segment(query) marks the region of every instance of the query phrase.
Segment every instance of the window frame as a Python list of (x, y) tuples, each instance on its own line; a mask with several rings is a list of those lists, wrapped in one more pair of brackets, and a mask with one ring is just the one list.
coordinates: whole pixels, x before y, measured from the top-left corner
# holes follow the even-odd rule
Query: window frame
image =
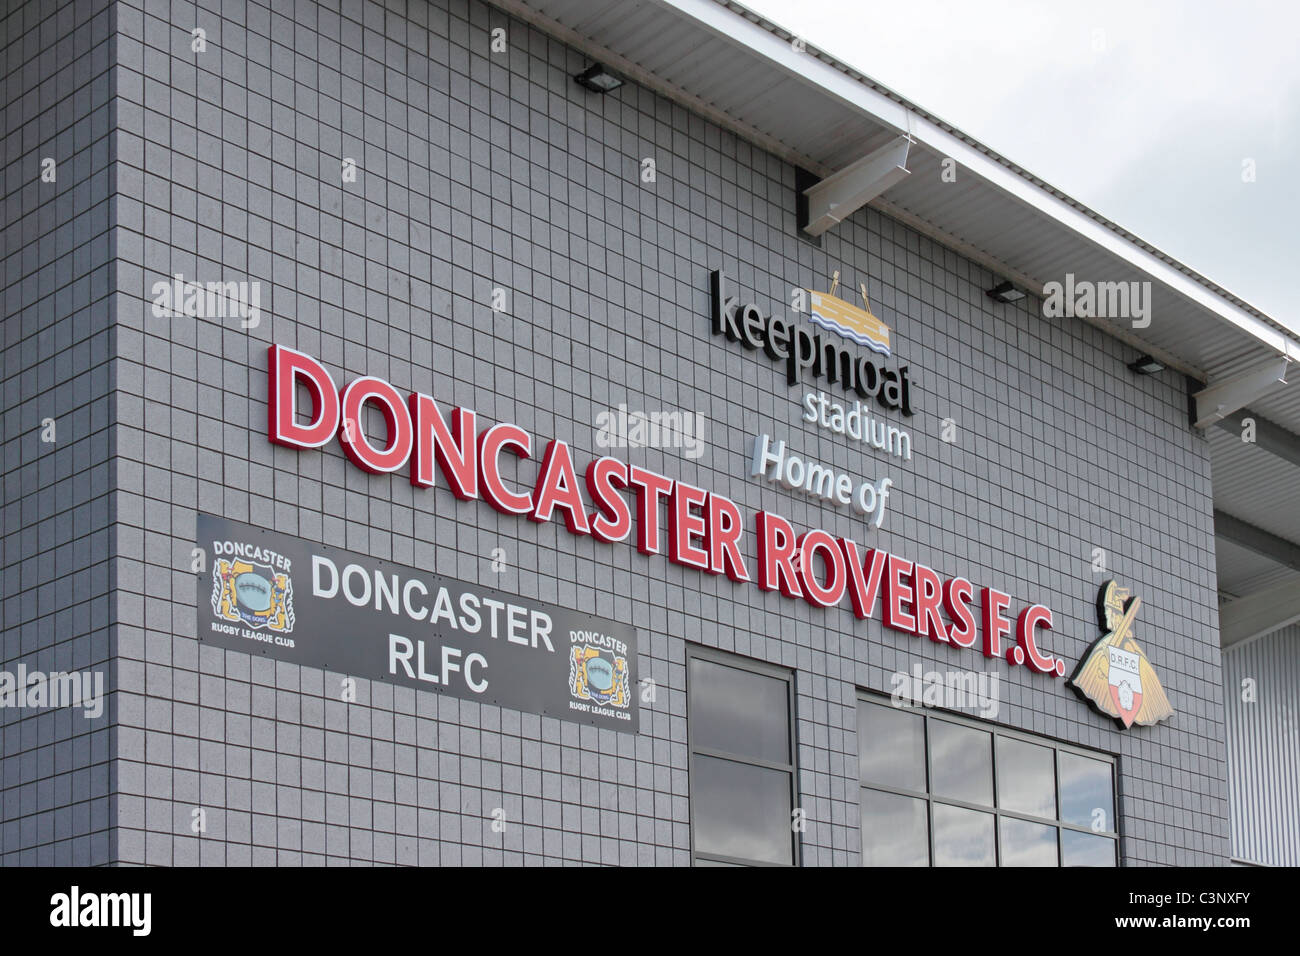
[[(1001, 819), (1005, 817), (1053, 827), (1056, 831), (1056, 868), (1063, 868), (1064, 845), (1062, 831), (1069, 830), (1112, 840), (1116, 868), (1122, 866), (1121, 845), (1123, 833), (1120, 809), (1119, 768), (1117, 756), (1018, 729), (938, 708), (917, 705), (904, 708), (894, 708), (888, 696), (858, 688), (855, 703), (913, 712), (921, 717), (926, 791), (907, 790), (883, 784), (865, 783), (858, 776), (859, 816), (861, 820), (861, 792), (871, 790), (924, 800), (926, 804), (928, 867), (936, 867), (934, 809), (935, 803), (989, 814), (994, 817), (994, 869), (1003, 867)], [(934, 794), (931, 725), (932, 719), (973, 728), (989, 734), (993, 795), (993, 806), (984, 806), (953, 798)], [(997, 739), (1000, 736), (1052, 750), (1053, 791), (1056, 803), (1056, 820), (999, 807)], [(1110, 768), (1112, 829), (1098, 833), (1088, 826), (1070, 823), (1060, 817), (1063, 811), (1061, 761), (1062, 752), (1106, 764)], [(865, 837), (859, 822), (860, 841)], [(860, 845), (860, 852), (865, 858), (865, 849)]]
[[(800, 809), (797, 723), (795, 682), (797, 671), (756, 659), (687, 642), (685, 660), (685, 681), (687, 741), (688, 823), (691, 867), (700, 862), (744, 866), (802, 866), (802, 844), (800, 832), (790, 825), (791, 863), (787, 864), (707, 853), (697, 853), (696, 834), (695, 764), (697, 755), (730, 762), (788, 773), (790, 781), (790, 811)], [(760, 758), (697, 746), (695, 742), (694, 713), (690, 683), (691, 662), (697, 659), (785, 682), (787, 697), (787, 751), (790, 763), (784, 764)]]

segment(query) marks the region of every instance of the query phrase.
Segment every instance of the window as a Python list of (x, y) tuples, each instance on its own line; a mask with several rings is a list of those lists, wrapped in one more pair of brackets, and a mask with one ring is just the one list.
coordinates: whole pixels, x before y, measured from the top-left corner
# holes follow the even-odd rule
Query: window
[(1115, 866), (1117, 862), (1117, 830), (1114, 801), (1114, 761), (1044, 739), (936, 712), (895, 707), (865, 694), (858, 700), (858, 734), (862, 852), (865, 866)]
[(794, 825), (795, 783), (793, 715), (793, 677), (789, 671), (744, 658), (702, 648), (687, 647), (687, 711), (692, 858), (696, 865), (794, 865), (798, 858), (798, 834)]

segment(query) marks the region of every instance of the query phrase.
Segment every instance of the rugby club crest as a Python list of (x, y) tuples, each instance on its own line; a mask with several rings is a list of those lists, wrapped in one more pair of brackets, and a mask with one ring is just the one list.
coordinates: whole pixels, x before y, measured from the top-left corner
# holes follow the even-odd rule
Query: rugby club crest
[(626, 708), (630, 702), (627, 657), (603, 651), (589, 645), (575, 644), (570, 648), (570, 669), (569, 688), (572, 695), (579, 700), (617, 708)]
[(224, 620), (284, 634), (292, 632), (295, 620), (291, 579), (287, 573), (277, 572), (270, 566), (239, 559), (218, 558), (213, 565), (213, 588), (211, 602), (214, 613)]
[(1102, 587), (1098, 597), (1098, 619), (1103, 635), (1080, 661), (1069, 683), (1077, 693), (1103, 713), (1116, 719), (1127, 729), (1134, 724), (1149, 726), (1172, 716), (1174, 712), (1149, 660), (1133, 636), (1134, 622), (1142, 600), (1112, 580)]

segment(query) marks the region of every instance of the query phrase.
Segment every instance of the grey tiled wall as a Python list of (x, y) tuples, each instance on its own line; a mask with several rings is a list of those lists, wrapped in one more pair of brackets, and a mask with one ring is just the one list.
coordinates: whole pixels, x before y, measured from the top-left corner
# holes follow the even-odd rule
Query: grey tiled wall
[[(3, 519), (0, 528), (0, 668), (9, 673), (93, 671), (111, 686), (113, 432), (114, 422), (111, 233), (113, 4), (111, 2), (6, 3), (0, 17), (0, 74), (3, 78), (3, 279), (2, 445)], [(84, 709), (0, 707), (0, 864), (100, 864), (115, 858), (112, 699), (102, 714), (90, 719)], [(42, 180), (42, 160), (54, 159), (53, 181)]]
[[(587, 64), (578, 53), (477, 0), (279, 4), (212, 2), (117, 4), (116, 392), (117, 797), (114, 860), (149, 863), (478, 862), (686, 863), (689, 859), (683, 647), (690, 640), (796, 669), (805, 863), (858, 862), (855, 689), (889, 690), (891, 674), (921, 660), (945, 670), (983, 668), (983, 657), (885, 631), (842, 607), (824, 611), (565, 531), (352, 467), (336, 446), (298, 453), (265, 440), (265, 349), (272, 341), (314, 354), (341, 380), (369, 373), (571, 444), (581, 462), (595, 455), (595, 415), (612, 406), (699, 411), (709, 417), (706, 454), (693, 460), (672, 449), (626, 451), (629, 460), (734, 498), (747, 515), (767, 507), (803, 528), (824, 527), (1053, 608), (1058, 620), (1048, 646), (1072, 664), (1096, 637), (1094, 547), (1145, 602), (1138, 633), (1179, 713), (1169, 724), (1121, 734), (1058, 682), (998, 663), (1004, 724), (1118, 755), (1126, 863), (1223, 863), (1227, 849), (1223, 708), (1217, 636), (1209, 465), (1204, 443), (1188, 428), (1182, 379), (1128, 373), (1129, 349), (1076, 320), (1041, 318), (1035, 299), (1004, 307), (984, 296), (993, 275), (873, 210), (858, 213), (815, 246), (796, 237), (794, 168), (636, 85), (594, 97), (570, 79)], [(344, 704), (340, 676), (199, 645), (193, 633), (202, 580), (189, 571), (199, 509), (630, 622), (641, 630), (641, 671), (660, 687), (636, 737), (371, 682)], [(793, 285), (824, 289), (833, 270), (865, 283), (918, 387), (912, 462), (878, 459), (799, 421), (798, 399), (776, 366), (708, 335), (708, 271), (718, 266), (766, 308), (782, 308)], [(890, 474), (896, 483), (883, 529), (747, 476), (753, 437), (765, 430), (800, 453), (867, 478)], [(262, 282), (261, 324), (154, 317), (146, 300), (152, 282), (170, 276)], [(28, 518), (52, 505), (10, 505), (9, 449), (31, 437), (13, 423), (6, 391), (6, 655), (14, 638), (9, 584), (28, 555)], [(25, 363), (6, 321), (6, 372)], [(490, 29), (506, 30), (508, 51), (490, 52)], [(943, 419), (955, 419), (957, 441), (938, 440)], [(508, 292), (506, 313), (489, 308), (496, 287)], [(357, 161), (356, 183), (341, 181), (343, 159)], [(638, 176), (645, 157), (656, 160), (657, 182)], [(207, 51), (191, 51), (193, 28), (206, 30)], [(495, 547), (506, 549), (507, 571), (490, 570)], [(506, 832), (492, 831), (493, 809), (506, 810)], [(6, 822), (12, 779), (6, 746)]]

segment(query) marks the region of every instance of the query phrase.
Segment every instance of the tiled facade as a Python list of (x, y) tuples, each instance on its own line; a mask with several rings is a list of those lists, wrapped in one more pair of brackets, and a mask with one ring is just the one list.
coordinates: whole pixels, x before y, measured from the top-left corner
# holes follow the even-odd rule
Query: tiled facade
[[(153, 863), (532, 863), (681, 864), (689, 861), (684, 642), (701, 643), (795, 669), (804, 863), (858, 863), (856, 689), (889, 692), (891, 675), (919, 661), (941, 670), (983, 670), (985, 658), (855, 620), (847, 601), (829, 611), (568, 532), (559, 520), (541, 525), (351, 465), (337, 446), (297, 452), (266, 440), (266, 346), (276, 342), (318, 357), (341, 382), (366, 373), (570, 444), (580, 462), (597, 456), (595, 416), (615, 406), (704, 413), (706, 451), (619, 450), (629, 461), (732, 497), (748, 517), (765, 507), (804, 529), (822, 527), (1053, 609), (1057, 626), (1044, 643), (1072, 665), (1096, 637), (1096, 588), (1113, 576), (1144, 598), (1137, 632), (1178, 713), (1158, 727), (1119, 732), (1058, 681), (998, 662), (1002, 724), (1118, 756), (1123, 861), (1128, 864), (1219, 864), (1227, 861), (1227, 794), (1209, 464), (1205, 442), (1188, 427), (1183, 378), (1130, 374), (1131, 350), (1078, 320), (1043, 318), (1035, 298), (1000, 306), (983, 293), (999, 277), (873, 210), (861, 211), (813, 245), (796, 234), (794, 168), (634, 83), (600, 97), (573, 84), (585, 57), (480, 1), (204, 3), (70, 3), (39, 24), (34, 3), (10, 5), (5, 52), (4, 667), (53, 652), (90, 667), (112, 658), (110, 707), (96, 724), (65, 712), (4, 715), (3, 860)], [(341, 676), (199, 644), (194, 629), (206, 578), (190, 570), (199, 510), (632, 623), (640, 631), (640, 673), (658, 685), (635, 736), (362, 680), (355, 704), (340, 699)], [(792, 286), (825, 288), (837, 268), (851, 288), (864, 281), (914, 382), (913, 460), (901, 463), (799, 421), (804, 388), (789, 388), (779, 366), (710, 334), (709, 270), (721, 267), (765, 310), (785, 308)], [(862, 477), (895, 479), (883, 527), (748, 475), (755, 435), (767, 430), (798, 453)], [(201, 281), (260, 281), (261, 322), (155, 316), (150, 288), (176, 273)], [(53, 55), (64, 18), (90, 60)], [(57, 190), (39, 185), (38, 156), (62, 154)], [(46, 404), (59, 419), (58, 445), (38, 444)]]
[[(112, 161), (114, 14), (111, 3), (7, 3), (0, 24), (0, 76), (4, 77), (3, 207), (4, 267), (2, 432), (3, 514), (0, 543), (0, 606), (3, 620), (2, 669), (44, 672), (95, 669), (111, 684), (116, 541), (114, 498), (117, 396), (114, 391), (113, 358), (118, 340), (112, 325), (114, 278), (111, 245), (114, 170)], [(88, 718), (83, 710), (0, 708), (1, 861), (67, 865), (109, 861), (115, 857), (115, 703), (111, 694), (100, 716)]]

